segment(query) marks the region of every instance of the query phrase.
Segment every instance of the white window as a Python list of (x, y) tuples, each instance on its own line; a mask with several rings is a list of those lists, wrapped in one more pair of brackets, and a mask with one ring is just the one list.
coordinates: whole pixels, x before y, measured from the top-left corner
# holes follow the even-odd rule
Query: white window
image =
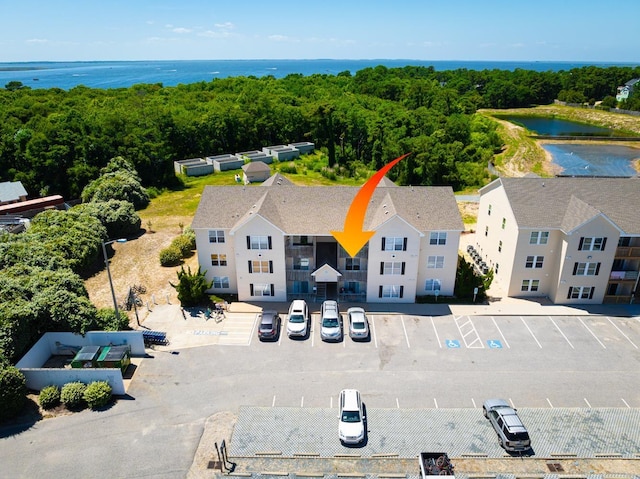
[(219, 288), (217, 289), (224, 288), (229, 288), (229, 278), (227, 277), (220, 277), (214, 276), (213, 281), (213, 288)]
[(488, 206), (488, 210), (487, 214), (490, 215), (491, 215), (492, 206), (490, 203)]
[(447, 236), (447, 232), (431, 232), (430, 235), (430, 245), (446, 245)]
[(273, 265), (272, 261), (260, 260), (249, 261), (249, 273), (273, 273)]
[(250, 284), (250, 296), (273, 296), (274, 286), (273, 284), (263, 284), (257, 283), (259, 284)]
[(445, 257), (443, 256), (428, 256), (427, 264), (427, 268), (435, 268), (440, 269), (444, 268), (444, 261)]
[(502, 240), (500, 240), (498, 246), (498, 252), (501, 252), (502, 250), (502, 244), (503, 246)]
[(210, 230), (209, 233), (209, 242), (212, 243), (225, 243), (225, 240), (224, 231), (220, 230)]
[(544, 256), (527, 256), (526, 258), (525, 267), (528, 268), (542, 268), (543, 266)]
[(386, 298), (402, 298), (403, 294), (403, 286), (399, 285), (384, 285), (380, 286), (379, 297)]
[(533, 231), (530, 235), (530, 239), (529, 244), (539, 244), (537, 245), (547, 244), (549, 235), (549, 231)]
[(592, 262), (588, 262), (584, 263), (574, 263), (574, 275), (582, 276), (582, 275), (586, 276), (597, 275), (599, 271), (600, 267), (600, 263)]
[(381, 262), (381, 274), (386, 275), (399, 275), (404, 274), (404, 268), (405, 262)]
[(594, 287), (578, 286), (574, 286), (569, 288), (568, 299), (592, 299), (594, 291)]
[(406, 238), (400, 237), (382, 237), (382, 250), (387, 251), (402, 251), (406, 250)]
[(248, 249), (257, 250), (262, 250), (271, 249), (271, 236), (247, 236), (247, 243)]
[(600, 237), (583, 237), (580, 239), (579, 248), (577, 249), (584, 251), (604, 251), (606, 242), (606, 238)]
[(539, 287), (539, 280), (531, 280), (527, 279), (522, 281), (521, 290), (521, 291), (525, 292), (529, 291), (533, 292), (538, 291)]
[(437, 279), (427, 279), (425, 283), (425, 291), (430, 292), (436, 291), (440, 291), (441, 287), (441, 280)]
[(501, 224), (502, 229), (505, 229), (506, 223), (506, 218), (502, 218), (502, 226)]
[(309, 266), (310, 262), (309, 258), (303, 258), (297, 257), (299, 258), (294, 258), (293, 263), (293, 269), (296, 270), (309, 270)]
[(226, 266), (227, 264), (227, 255), (225, 254), (211, 254), (211, 262), (212, 266)]

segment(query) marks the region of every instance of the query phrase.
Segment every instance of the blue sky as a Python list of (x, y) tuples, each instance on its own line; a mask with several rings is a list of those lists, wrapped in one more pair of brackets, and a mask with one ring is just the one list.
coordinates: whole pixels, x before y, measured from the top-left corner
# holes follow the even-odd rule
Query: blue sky
[(521, 1), (479, 0), (438, 1), (426, 0), (323, 0), (317, 1), (261, 0), (0, 0), (0, 62), (27, 61), (240, 59), (375, 59), (630, 62), (640, 63), (640, 36), (634, 22), (640, 18), (640, 2), (632, 1), (622, 4), (588, 0)]

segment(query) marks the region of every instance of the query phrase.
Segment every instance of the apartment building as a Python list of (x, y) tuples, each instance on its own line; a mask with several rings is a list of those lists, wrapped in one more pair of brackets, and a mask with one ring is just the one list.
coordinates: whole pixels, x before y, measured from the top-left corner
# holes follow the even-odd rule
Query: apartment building
[(314, 187), (293, 185), (286, 181), (267, 181), (263, 185), (207, 186), (203, 192), (192, 226), (196, 234), (198, 261), (208, 280), (213, 282), (212, 293), (223, 294), (228, 293), (237, 294), (240, 301), (288, 301), (295, 298), (319, 301), (329, 298), (348, 301), (385, 302), (415, 302), (416, 297), (426, 295), (452, 295), (455, 283), (460, 235), (464, 228), (452, 189), (448, 187), (400, 187), (385, 179), (377, 188), (367, 209), (364, 230), (376, 231), (374, 235), (355, 257), (349, 256), (329, 231), (342, 231), (349, 206), (360, 188), (339, 186)]
[(547, 297), (554, 303), (562, 304), (581, 303), (630, 303), (638, 300), (638, 280), (640, 268), (640, 178), (604, 178), (570, 177), (546, 178), (530, 176), (521, 178), (500, 178), (481, 189), (476, 236), (474, 245), (495, 275), (492, 287), (511, 297)]

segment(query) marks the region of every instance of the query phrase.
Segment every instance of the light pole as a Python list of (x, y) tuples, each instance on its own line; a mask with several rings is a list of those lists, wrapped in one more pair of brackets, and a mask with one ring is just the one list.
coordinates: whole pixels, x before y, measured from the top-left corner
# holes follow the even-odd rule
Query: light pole
[(114, 306), (116, 318), (119, 324), (120, 318), (117, 302), (109, 266), (109, 260), (107, 255), (106, 246), (116, 242), (121, 243), (127, 242), (127, 239), (121, 238), (122, 239), (111, 240), (106, 242), (101, 240), (103, 254), (107, 272)]

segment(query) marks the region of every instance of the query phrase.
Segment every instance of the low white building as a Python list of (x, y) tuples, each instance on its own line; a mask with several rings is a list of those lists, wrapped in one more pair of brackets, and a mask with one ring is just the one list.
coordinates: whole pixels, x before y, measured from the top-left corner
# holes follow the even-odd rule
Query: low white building
[(281, 182), (267, 182), (268, 186), (246, 187), (238, 186), (207, 186), (203, 193), (191, 227), (195, 230), (199, 264), (207, 279), (213, 282), (212, 294), (237, 294), (239, 300), (284, 301), (297, 298), (319, 301), (329, 298), (356, 301), (379, 302), (415, 302), (417, 296), (440, 294), (444, 296), (453, 296), (457, 266), (460, 235), (464, 228), (452, 189), (448, 187), (399, 187), (385, 180), (385, 186), (378, 186), (367, 209), (364, 229), (374, 231), (374, 235), (355, 257), (349, 256), (332, 235), (330, 231), (342, 231), (348, 210), (359, 188), (342, 186), (320, 187), (295, 186)]

